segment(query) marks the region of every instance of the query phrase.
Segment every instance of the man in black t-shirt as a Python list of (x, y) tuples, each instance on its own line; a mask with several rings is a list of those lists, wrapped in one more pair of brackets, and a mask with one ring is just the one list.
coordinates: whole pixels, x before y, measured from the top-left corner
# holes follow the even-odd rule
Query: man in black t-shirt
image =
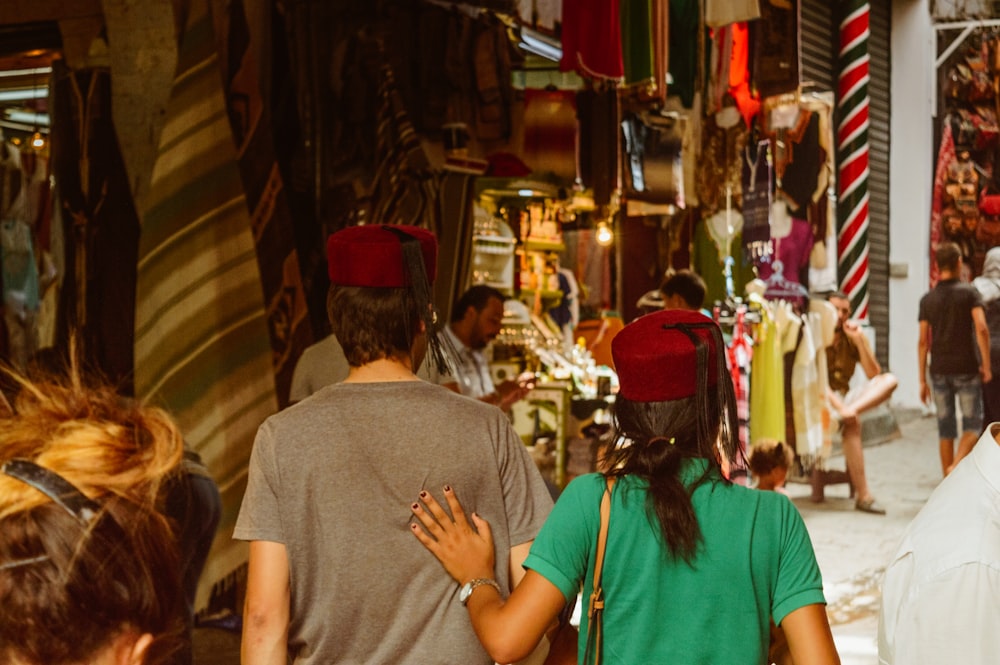
[[(962, 261), (960, 248), (954, 243), (947, 242), (938, 245), (934, 255), (941, 276), (936, 286), (921, 298), (919, 310), (920, 335), (919, 340), (919, 375), (921, 400), (928, 404), (931, 392), (926, 380), (927, 360), (930, 351), (930, 374), (938, 423), (940, 454), (943, 474), (947, 475), (962, 458), (970, 452), (981, 432), (983, 415), (982, 384), (991, 380), (988, 330), (981, 298), (977, 290), (959, 279)], [(956, 453), (954, 445), (958, 434), (955, 406), (957, 396), (962, 414), (962, 434)]]

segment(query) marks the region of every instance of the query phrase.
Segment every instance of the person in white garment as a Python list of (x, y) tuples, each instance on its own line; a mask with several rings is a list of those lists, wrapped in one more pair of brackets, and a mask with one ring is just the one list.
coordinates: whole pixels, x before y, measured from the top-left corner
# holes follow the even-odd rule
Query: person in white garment
[(889, 563), (883, 581), (878, 637), (879, 664), (884, 665), (938, 665), (942, 663), (961, 663), (965, 665), (992, 665), (1000, 659), (1000, 489), (1000, 423), (992, 423), (972, 450), (939, 485), (907, 528), (896, 552)]

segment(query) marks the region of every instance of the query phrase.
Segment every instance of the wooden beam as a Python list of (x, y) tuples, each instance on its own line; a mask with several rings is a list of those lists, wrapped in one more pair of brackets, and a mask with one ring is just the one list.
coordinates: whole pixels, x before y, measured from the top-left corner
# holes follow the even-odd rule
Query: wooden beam
[(1, 0), (0, 5), (0, 25), (9, 25), (38, 22), (55, 21), (70, 19), (81, 19), (89, 17), (101, 17), (103, 13), (100, 0)]

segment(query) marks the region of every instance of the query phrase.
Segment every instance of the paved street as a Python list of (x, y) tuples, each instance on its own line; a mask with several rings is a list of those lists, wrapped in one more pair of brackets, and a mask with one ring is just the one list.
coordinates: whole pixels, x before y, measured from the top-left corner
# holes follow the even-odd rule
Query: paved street
[[(876, 645), (881, 575), (906, 526), (922, 506), (941, 478), (935, 418), (913, 411), (895, 411), (902, 436), (884, 443), (865, 446), (866, 471), (871, 491), (888, 511), (886, 517), (856, 512), (846, 484), (826, 487), (826, 502), (816, 504), (810, 500), (811, 489), (808, 485), (792, 483), (788, 489), (803, 516), (811, 536), (823, 576), (829, 615), (843, 665), (877, 665)], [(831, 459), (830, 468), (844, 468), (843, 458), (838, 456)]]
[[(886, 517), (856, 512), (846, 484), (826, 487), (824, 503), (813, 503), (810, 498), (810, 485), (793, 483), (788, 486), (789, 492), (804, 518), (812, 539), (823, 576), (831, 623), (843, 665), (877, 665), (876, 644), (880, 581), (883, 570), (907, 524), (919, 510), (940, 479), (935, 419), (915, 411), (895, 411), (901, 436), (886, 442), (865, 446), (865, 458), (869, 483), (873, 493), (888, 510)], [(196, 632), (196, 665), (229, 665), (238, 663), (238, 636), (221, 630), (201, 629)], [(836, 456), (831, 459), (830, 468), (844, 468), (843, 457)]]

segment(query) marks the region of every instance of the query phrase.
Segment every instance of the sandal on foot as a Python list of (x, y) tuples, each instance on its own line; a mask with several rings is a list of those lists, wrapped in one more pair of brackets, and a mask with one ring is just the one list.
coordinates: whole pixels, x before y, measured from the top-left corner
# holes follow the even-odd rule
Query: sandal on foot
[(858, 500), (855, 505), (856, 510), (873, 514), (884, 515), (886, 514), (886, 510), (873, 496), (866, 500)]

